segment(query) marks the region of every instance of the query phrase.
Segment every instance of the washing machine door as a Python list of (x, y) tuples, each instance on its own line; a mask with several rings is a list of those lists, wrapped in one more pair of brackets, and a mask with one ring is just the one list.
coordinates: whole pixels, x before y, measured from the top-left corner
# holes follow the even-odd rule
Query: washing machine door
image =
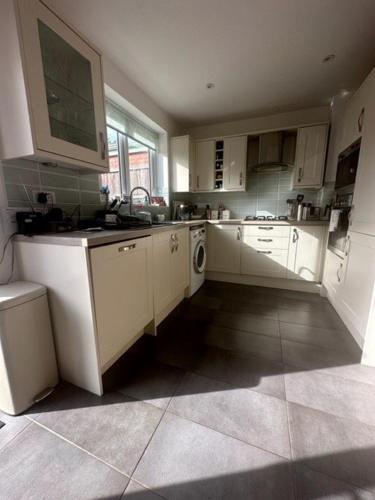
[(205, 244), (203, 241), (199, 241), (196, 246), (194, 251), (193, 258), (193, 263), (194, 271), (199, 274), (203, 273), (205, 271), (206, 259), (206, 251)]

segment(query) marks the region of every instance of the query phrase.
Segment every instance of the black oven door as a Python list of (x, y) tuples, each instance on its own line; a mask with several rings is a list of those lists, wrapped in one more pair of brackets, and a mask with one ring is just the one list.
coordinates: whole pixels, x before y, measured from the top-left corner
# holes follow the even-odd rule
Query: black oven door
[(351, 208), (349, 207), (340, 208), (340, 212), (338, 222), (334, 230), (329, 232), (328, 247), (335, 253), (342, 258), (344, 258), (344, 253), (346, 241), (346, 237), (348, 232), (350, 212)]

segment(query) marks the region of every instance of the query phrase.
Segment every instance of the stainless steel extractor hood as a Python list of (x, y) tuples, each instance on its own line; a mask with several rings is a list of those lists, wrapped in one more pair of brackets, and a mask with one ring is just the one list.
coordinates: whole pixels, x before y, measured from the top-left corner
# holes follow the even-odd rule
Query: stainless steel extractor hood
[(282, 132), (271, 132), (269, 133), (261, 134), (259, 137), (259, 151), (258, 162), (251, 167), (254, 172), (276, 172), (288, 170), (292, 165), (282, 160), (283, 152), (283, 136)]

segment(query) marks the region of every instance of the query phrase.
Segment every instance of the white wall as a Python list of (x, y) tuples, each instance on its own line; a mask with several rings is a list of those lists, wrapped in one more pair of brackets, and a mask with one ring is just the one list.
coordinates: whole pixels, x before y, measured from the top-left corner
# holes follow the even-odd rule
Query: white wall
[[(164, 130), (170, 135), (175, 135), (179, 133), (180, 128), (177, 122), (168, 114), (161, 109), (158, 105), (109, 59), (103, 56), (103, 66), (105, 89), (106, 96), (110, 98), (129, 112), (148, 126), (158, 131)], [(123, 98), (127, 102), (121, 102)]]
[(197, 139), (210, 138), (235, 135), (256, 133), (271, 130), (279, 130), (304, 125), (309, 125), (317, 123), (329, 122), (330, 118), (330, 110), (329, 106), (304, 109), (290, 112), (233, 121), (195, 127), (184, 130), (184, 133), (190, 134)]

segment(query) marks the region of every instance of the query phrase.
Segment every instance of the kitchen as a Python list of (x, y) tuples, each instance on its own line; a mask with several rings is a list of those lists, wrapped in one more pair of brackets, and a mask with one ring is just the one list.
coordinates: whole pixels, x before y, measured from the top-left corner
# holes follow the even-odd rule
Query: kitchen
[[(375, 354), (374, 299), (375, 272), (374, 173), (375, 76), (371, 20), (375, 15), (372, 3), (363, 0), (359, 9), (347, 3), (337, 26), (318, 7), (304, 4), (302, 29), (287, 35), (277, 22), (279, 16), (292, 26), (279, 4), (254, 9), (260, 22), (277, 27), (268, 45), (245, 30), (237, 29), (227, 55), (235, 48), (262, 66), (264, 60), (246, 52), (244, 40), (265, 44), (268, 65), (255, 87), (249, 68), (242, 68), (243, 78), (229, 77), (220, 64), (200, 53), (208, 72), (181, 73), (181, 63), (194, 65), (195, 43), (190, 33), (185, 46), (187, 60), (172, 51), (169, 39), (177, 41), (177, 29), (165, 36), (165, 19), (182, 22), (199, 11), (200, 6), (160, 6), (108, 3), (81, 1), (4, 0), (1, 5), (1, 62), (9, 71), (2, 73), (0, 95), (1, 284), (0, 289), (0, 467), (5, 471), (0, 482), (0, 496), (6, 498), (288, 498), (323, 498), (328, 494), (343, 498), (375, 494), (370, 470), (374, 463)], [(250, 22), (253, 7), (239, 0), (234, 14), (221, 4), (220, 20)], [(163, 72), (151, 74), (150, 50), (170, 56), (167, 85)], [(199, 22), (208, 24), (217, 44), (230, 40), (228, 32), (216, 39), (207, 4)], [(286, 46), (280, 46), (280, 61), (272, 56), (280, 39), (289, 43), (295, 58), (302, 51), (306, 60), (291, 60)], [(281, 62), (280, 92), (274, 96), (269, 77)], [(350, 26), (351, 51), (362, 56), (351, 66), (344, 41)], [(304, 36), (322, 36), (311, 57)], [(208, 47), (214, 42), (201, 29), (197, 38)], [(107, 21), (113, 30), (97, 30), (97, 17)], [(134, 62), (139, 51), (150, 67)], [(310, 15), (321, 27), (309, 26)], [(327, 41), (334, 35), (337, 49)], [(284, 3), (293, 13), (293, 1)]]

